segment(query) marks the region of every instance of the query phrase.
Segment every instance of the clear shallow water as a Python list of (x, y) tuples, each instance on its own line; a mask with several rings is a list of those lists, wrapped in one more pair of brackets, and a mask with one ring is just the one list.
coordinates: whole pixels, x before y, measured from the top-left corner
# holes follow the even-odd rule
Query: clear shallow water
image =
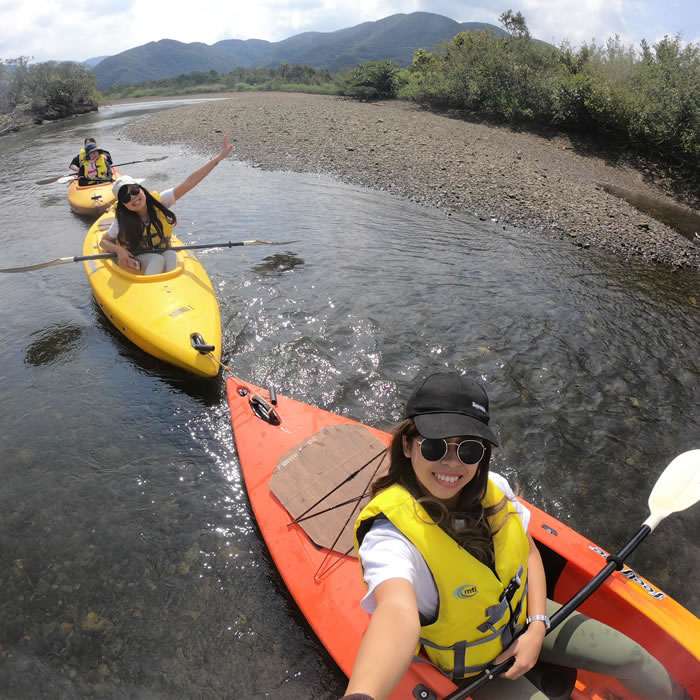
[[(280, 392), (381, 427), (396, 419), (417, 374), (444, 367), (466, 370), (488, 385), (500, 446), (493, 467), (519, 483), (524, 496), (612, 551), (620, 548), (647, 518), (646, 500), (658, 474), (677, 453), (700, 446), (698, 415), (697, 274), (617, 261), (567, 244), (468, 217), (450, 216), (316, 176), (262, 172), (229, 161), (178, 204), (178, 235), (186, 241), (302, 239), (292, 246), (203, 252), (200, 256), (218, 292), (224, 329), (224, 360), (241, 376), (263, 384), (271, 380)], [(153, 360), (122, 339), (99, 313), (80, 264), (0, 277), (2, 490), (0, 497), (0, 686), (7, 697), (208, 698), (334, 698), (342, 694), (345, 680), (305, 624), (276, 573), (253, 522), (235, 455), (223, 380), (198, 380)], [(63, 172), (85, 135), (91, 134), (121, 162), (167, 155), (167, 160), (126, 167), (126, 172), (161, 190), (176, 184), (204, 159), (173, 148), (142, 147), (119, 136), (120, 127), (164, 103), (108, 108), (94, 115), (0, 139), (3, 268), (79, 254), (89, 222), (69, 212), (64, 185), (35, 186), (33, 181)], [(691, 511), (669, 517), (627, 563), (699, 614), (698, 512)]]

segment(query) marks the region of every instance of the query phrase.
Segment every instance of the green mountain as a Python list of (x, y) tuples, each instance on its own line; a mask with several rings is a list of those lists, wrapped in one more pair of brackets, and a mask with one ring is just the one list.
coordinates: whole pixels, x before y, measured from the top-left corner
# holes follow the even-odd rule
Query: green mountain
[(77, 61), (88, 68), (91, 68), (104, 59), (108, 57), (108, 55), (102, 55), (104, 56), (92, 57), (81, 62)]
[(237, 67), (273, 67), (282, 63), (303, 64), (336, 71), (343, 67), (352, 67), (361, 62), (388, 59), (405, 66), (409, 65), (416, 50), (423, 48), (427, 50), (463, 31), (487, 30), (498, 35), (506, 35), (505, 31), (493, 25), (473, 22), (459, 23), (445, 16), (424, 12), (416, 12), (408, 14), (396, 14), (374, 22), (366, 22), (353, 27), (330, 32), (307, 32), (276, 42), (257, 40), (224, 40), (211, 45), (200, 43), (184, 43), (167, 39), (149, 43), (103, 59), (93, 67), (100, 88), (106, 88), (116, 84), (129, 84), (175, 76), (196, 71), (226, 73)]

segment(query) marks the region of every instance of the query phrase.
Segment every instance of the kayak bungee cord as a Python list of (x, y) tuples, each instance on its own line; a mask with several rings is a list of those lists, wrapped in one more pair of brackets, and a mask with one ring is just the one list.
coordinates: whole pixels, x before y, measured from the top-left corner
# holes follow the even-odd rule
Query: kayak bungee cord
[(371, 458), (361, 466), (319, 499), (298, 517), (289, 524), (297, 524), (312, 517), (323, 514), (341, 506), (360, 500), (366, 495), (367, 487), (364, 489), (363, 493), (358, 496), (313, 514), (307, 515), (313, 509), (345, 484), (351, 480), (375, 460), (381, 456), (381, 459), (371, 476), (371, 481), (381, 466), (388, 449), (384, 449)]
[[(331, 511), (354, 502), (355, 505), (341, 527), (331, 546), (326, 549), (326, 553), (314, 574), (314, 579), (319, 579), (330, 573), (338, 563), (351, 552), (353, 548), (349, 549), (338, 559), (326, 569), (323, 569), (331, 553), (357, 510), (358, 506), (366, 495), (385, 459), (389, 449), (385, 448), (376, 454), (320, 498), (296, 518), (291, 520), (288, 524), (290, 526)], [(360, 495), (346, 501), (317, 512), (308, 514), (316, 507), (344, 485), (353, 479), (368, 466), (376, 460), (377, 464)], [(236, 375), (232, 368), (221, 361), (210, 352), (199, 351), (213, 359), (224, 371), (229, 373), (234, 380), (247, 387), (251, 395), (250, 402), (254, 411), (261, 411), (265, 414), (261, 418), (277, 426), (281, 421), (274, 408), (261, 396), (249, 388), (249, 384)], [(271, 402), (275, 403), (273, 396), (274, 390), (270, 388)], [(255, 400), (256, 406), (252, 405)]]
[[(351, 552), (353, 548), (349, 549), (338, 559), (326, 569), (324, 569), (325, 564), (330, 556), (331, 551), (335, 551), (335, 547), (350, 521), (355, 514), (360, 503), (367, 493), (389, 450), (385, 449), (379, 453), (350, 475), (303, 513), (302, 516), (306, 515), (309, 511), (332, 494), (334, 492), (352, 479), (371, 463), (381, 456), (378, 463), (366, 484), (361, 495), (357, 499), (352, 499), (346, 503), (356, 502), (345, 522), (341, 527), (335, 539), (330, 547), (326, 549), (326, 553), (314, 574), (314, 579), (319, 579), (330, 573), (337, 564), (341, 561)], [(334, 509), (345, 504), (338, 504), (325, 510), (306, 517), (313, 517)], [(297, 523), (299, 519), (291, 521), (290, 525)]]

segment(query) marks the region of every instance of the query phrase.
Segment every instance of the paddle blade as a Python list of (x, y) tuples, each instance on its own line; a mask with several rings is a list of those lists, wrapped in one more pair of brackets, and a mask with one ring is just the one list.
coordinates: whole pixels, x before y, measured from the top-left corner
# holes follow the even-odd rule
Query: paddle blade
[(70, 263), (75, 262), (75, 257), (65, 257), (46, 262), (22, 267), (0, 269), (0, 273), (11, 273), (24, 272), (41, 269), (55, 265)]
[(43, 180), (36, 181), (37, 186), (38, 185), (42, 185), (49, 184), (56, 182), (64, 176), (54, 176), (54, 177), (42, 179)]
[(300, 241), (301, 239), (292, 240), (288, 241), (269, 241), (259, 240), (247, 240), (243, 241), (243, 246), (258, 245), (287, 245), (295, 243)]
[(700, 498), (700, 449), (685, 452), (676, 457), (666, 468), (657, 481), (649, 498), (649, 507), (651, 514), (645, 523), (653, 530), (668, 514), (684, 510), (695, 504)]

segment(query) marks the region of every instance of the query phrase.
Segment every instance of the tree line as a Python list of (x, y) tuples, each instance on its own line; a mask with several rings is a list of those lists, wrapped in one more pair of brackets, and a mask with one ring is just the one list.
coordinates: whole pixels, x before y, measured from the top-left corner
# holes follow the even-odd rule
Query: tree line
[(197, 71), (168, 78), (146, 81), (132, 85), (115, 85), (102, 91), (103, 97), (113, 99), (147, 96), (160, 96), (209, 92), (234, 92), (256, 90), (316, 92), (327, 94), (337, 94), (335, 83), (336, 77), (326, 69), (319, 69), (307, 65), (283, 63), (276, 67), (236, 68), (227, 74), (220, 74), (213, 70), (206, 72)]
[(39, 122), (45, 119), (56, 119), (97, 109), (98, 99), (96, 75), (80, 64), (70, 61), (60, 62), (52, 61), (35, 64), (30, 64), (31, 57), (22, 56), (17, 58), (7, 59), (0, 58), (0, 114), (8, 115), (18, 110), (33, 115), (34, 119)]

